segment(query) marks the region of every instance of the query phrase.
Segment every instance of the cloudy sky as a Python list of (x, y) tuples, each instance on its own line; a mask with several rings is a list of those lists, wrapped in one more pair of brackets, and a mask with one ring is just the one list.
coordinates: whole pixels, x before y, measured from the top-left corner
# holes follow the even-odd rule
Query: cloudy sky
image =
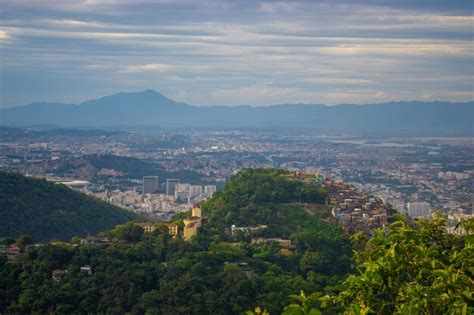
[(122, 91), (156, 90), (176, 100), (196, 105), (235, 105), (240, 104), (263, 105), (279, 103), (370, 103), (397, 100), (433, 100), (470, 101), (474, 99), (473, 1), (443, 0), (340, 0), (307, 1), (113, 0), (0, 0), (0, 107), (24, 105), (36, 101), (66, 102), (75, 103)]

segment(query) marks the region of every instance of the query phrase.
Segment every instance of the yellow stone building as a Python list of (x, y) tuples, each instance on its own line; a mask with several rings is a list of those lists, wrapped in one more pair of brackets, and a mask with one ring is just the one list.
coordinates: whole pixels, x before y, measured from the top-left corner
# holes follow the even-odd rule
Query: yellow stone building
[(193, 236), (197, 235), (198, 228), (201, 227), (201, 217), (195, 216), (191, 216), (193, 217), (186, 218), (183, 220), (184, 226), (183, 237), (185, 241), (190, 241)]
[(198, 202), (197, 204), (193, 204), (192, 209), (192, 216), (195, 217), (202, 217), (201, 208), (201, 206)]
[(176, 224), (168, 223), (170, 224), (166, 224), (166, 225), (168, 229), (169, 235), (173, 236), (174, 237), (178, 235), (178, 225)]
[(142, 227), (146, 234), (147, 233), (152, 233), (158, 226), (158, 224), (154, 223), (135, 223), (135, 225)]
[(185, 225), (184, 230), (183, 237), (185, 241), (190, 241), (193, 236), (197, 235), (198, 225), (195, 223), (187, 223), (189, 224)]

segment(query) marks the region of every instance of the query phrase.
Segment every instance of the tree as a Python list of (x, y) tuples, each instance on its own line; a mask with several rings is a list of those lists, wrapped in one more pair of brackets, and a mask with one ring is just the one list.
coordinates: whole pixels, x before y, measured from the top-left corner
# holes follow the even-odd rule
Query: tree
[(25, 245), (29, 245), (33, 243), (32, 238), (27, 235), (22, 235), (16, 240), (16, 244), (21, 248), (23, 249), (27, 246)]
[(320, 185), (315, 183), (311, 183), (307, 185), (306, 185), (301, 188), (301, 201), (311, 203), (324, 203), (326, 198), (327, 193), (326, 192), (324, 188)]
[(448, 234), (445, 228), (445, 218), (438, 216), (431, 221), (424, 220), (411, 224), (401, 217), (386, 228), (375, 232), (375, 236), (367, 241), (360, 233), (353, 237), (360, 247), (355, 256), (358, 274), (349, 276), (344, 283), (344, 289), (337, 297), (326, 297), (325, 300), (344, 305), (347, 314), (366, 314), (370, 313), (385, 314), (395, 313), (402, 314), (465, 314), (474, 312), (472, 272), (474, 260), (473, 253), (474, 245), (472, 235), (474, 218), (464, 223), (466, 235), (460, 236)]
[(319, 299), (322, 294), (318, 292), (314, 293), (307, 297), (302, 290), (299, 295), (291, 295), (290, 298), (296, 302), (289, 305), (284, 308), (283, 315), (322, 315), (321, 311), (318, 309), (320, 303)]
[[(154, 232), (145, 234), (142, 228), (132, 223), (118, 226), (113, 230), (101, 234), (113, 240), (106, 244), (80, 244), (78, 237), (72, 240), (75, 246), (57, 243), (31, 247), (27, 253), (13, 263), (7, 261), (6, 257), (0, 257), (0, 313), (11, 314), (82, 313), (119, 314), (240, 314), (252, 308), (258, 315), (280, 314), (291, 301), (289, 297), (293, 292), (334, 292), (350, 268), (350, 243), (336, 224), (323, 221), (322, 215), (308, 213), (303, 206), (296, 204), (300, 196), (300, 188), (307, 184), (285, 171), (270, 169), (245, 170), (235, 177), (225, 190), (217, 193), (203, 207), (203, 213), (208, 219), (201, 227), (193, 242), (184, 242), (181, 237), (171, 238), (165, 225), (160, 225)], [(231, 223), (238, 226), (267, 225), (265, 229), (254, 234), (249, 233), (242, 237), (227, 235)], [(277, 243), (251, 244), (251, 237), (290, 238), (294, 246), (282, 249)], [(181, 225), (183, 218), (189, 216), (190, 212), (178, 214), (173, 220)], [(83, 266), (91, 266), (91, 274), (80, 270)], [(319, 301), (315, 301), (305, 305), (319, 307)]]
[(247, 310), (246, 315), (271, 315), (264, 309), (263, 311), (261, 308), (257, 306), (254, 311), (248, 311)]
[(136, 242), (140, 240), (143, 236), (144, 235), (144, 231), (142, 227), (138, 226), (133, 223), (127, 223), (127, 224), (119, 226), (112, 232), (121, 240), (122, 240), (130, 242)]

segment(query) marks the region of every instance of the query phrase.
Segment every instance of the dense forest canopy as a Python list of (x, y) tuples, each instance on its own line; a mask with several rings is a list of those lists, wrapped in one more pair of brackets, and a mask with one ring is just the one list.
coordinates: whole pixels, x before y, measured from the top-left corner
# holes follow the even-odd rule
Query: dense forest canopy
[[(224, 190), (202, 205), (204, 220), (197, 236), (187, 243), (180, 237), (172, 238), (164, 224), (150, 234), (131, 222), (100, 234), (113, 241), (102, 245), (81, 244), (74, 238), (71, 243), (28, 247), (28, 238), (22, 237), (15, 241), (24, 251), (15, 262), (0, 258), (0, 313), (30, 313), (79, 314), (85, 313), (130, 314), (290, 314), (468, 314), (473, 312), (473, 242), (472, 237), (473, 221), (465, 222), (463, 235), (453, 235), (446, 232), (443, 219), (415, 222), (399, 217), (388, 227), (376, 231), (372, 239), (356, 233), (350, 240), (330, 218), (324, 204), (326, 193), (313, 177), (296, 178), (286, 171), (271, 169), (246, 169), (231, 178)], [(292, 245), (285, 247), (272, 242), (260, 244), (252, 243), (251, 239), (256, 236), (289, 239)], [(266, 226), (261, 231), (229, 233), (231, 225), (239, 227)], [(182, 213), (173, 220), (178, 223), (190, 213)], [(15, 240), (4, 239), (3, 244), (9, 244)]]
[(251, 225), (267, 223), (281, 223), (282, 219), (287, 215), (295, 215), (291, 210), (288, 214), (278, 215), (281, 209), (291, 205), (303, 203), (309, 203), (324, 204), (326, 200), (326, 193), (323, 187), (315, 182), (315, 179), (307, 183), (299, 179), (294, 178), (290, 172), (284, 170), (271, 168), (263, 168), (261, 169), (244, 169), (230, 179), (223, 190), (215, 194), (213, 198), (204, 205), (204, 212), (208, 215), (210, 222), (221, 227), (229, 226), (233, 224), (240, 225)]
[(348, 314), (368, 314), (372, 313), (383, 314), (474, 314), (474, 301), (472, 293), (474, 289), (474, 241), (472, 233), (474, 229), (474, 219), (466, 220), (457, 227), (464, 230), (464, 235), (455, 235), (447, 233), (445, 226), (445, 218), (441, 215), (437, 215), (431, 221), (423, 220), (411, 224), (403, 217), (381, 231), (376, 231), (375, 236), (369, 239), (360, 234), (353, 235), (353, 240), (359, 249), (354, 257), (354, 261), (357, 265), (357, 272), (346, 279), (343, 286), (344, 290), (338, 296), (325, 297), (335, 305), (342, 305)]
[[(303, 188), (310, 184), (308, 201), (324, 202), (324, 192), (320, 186), (296, 180), (288, 172), (269, 169), (252, 170), (248, 169), (233, 177), (223, 191), (203, 205), (203, 213), (208, 219), (191, 242), (184, 242), (180, 237), (171, 238), (164, 226), (147, 235), (130, 222), (102, 235), (117, 240), (105, 246), (70, 244), (31, 248), (15, 262), (1, 261), (0, 311), (7, 313), (53, 312), (58, 314), (85, 313), (184, 314), (239, 314), (260, 305), (274, 313), (279, 313), (290, 301), (288, 296), (301, 290), (309, 292), (319, 291), (328, 293), (339, 291), (338, 286), (350, 270), (351, 243), (335, 223), (326, 222), (326, 213), (310, 213), (299, 202), (309, 192)], [(259, 224), (269, 226), (262, 234), (245, 234), (231, 235), (226, 232), (232, 224), (240, 226)], [(274, 243), (252, 244), (249, 239), (254, 236), (289, 238), (294, 246), (283, 248)], [(57, 269), (68, 271), (60, 281), (53, 281), (52, 272)], [(79, 268), (86, 265), (91, 266), (92, 274), (86, 274)]]
[(102, 231), (113, 228), (115, 225), (135, 219), (135, 215), (105, 202), (73, 190), (63, 185), (51, 183), (41, 179), (30, 178), (17, 174), (0, 172), (0, 216), (1, 220), (0, 229), (0, 236), (17, 237), (26, 233), (36, 241), (48, 241), (52, 239), (67, 240), (74, 236), (81, 236), (94, 235)]
[[(457, 228), (463, 232), (458, 235), (448, 234), (445, 228), (445, 217), (438, 215), (431, 220), (422, 220), (413, 224), (402, 217), (384, 229), (376, 231), (375, 236), (369, 239), (358, 233), (352, 237), (357, 249), (355, 253), (356, 272), (348, 276), (342, 286), (343, 290), (335, 295), (324, 295), (320, 291), (306, 295), (303, 291), (298, 295), (291, 295), (293, 303), (285, 307), (283, 314), (287, 315), (322, 314), (333, 314), (337, 313), (352, 314), (454, 314), (465, 315), (474, 313), (474, 301), (472, 293), (474, 288), (473, 275), (474, 257), (473, 253), (474, 243), (473, 237), (474, 219), (470, 218), (462, 222)], [(254, 311), (248, 311), (248, 315), (267, 313), (258, 307)]]

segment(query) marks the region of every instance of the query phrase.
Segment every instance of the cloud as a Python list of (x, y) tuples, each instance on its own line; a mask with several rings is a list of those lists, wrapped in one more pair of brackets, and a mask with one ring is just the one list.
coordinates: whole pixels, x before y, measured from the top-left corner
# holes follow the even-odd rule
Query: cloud
[(9, 39), (10, 37), (7, 31), (3, 30), (0, 29), (0, 41), (3, 41)]
[(426, 43), (420, 42), (415, 44), (385, 44), (379, 45), (375, 44), (355, 45), (345, 45), (328, 47), (314, 48), (314, 51), (325, 54), (334, 56), (355, 55), (368, 55), (372, 54), (379, 55), (393, 55), (397, 56), (412, 55), (430, 55), (434, 54), (443, 55), (449, 54), (450, 55), (461, 55), (472, 56), (473, 49), (472, 45), (441, 43)]
[(146, 64), (142, 65), (130, 65), (125, 67), (122, 71), (125, 72), (133, 73), (142, 72), (163, 72), (170, 71), (174, 68), (173, 67), (172, 65), (162, 64)]
[(350, 85), (363, 85), (373, 83), (375, 82), (372, 80), (363, 79), (347, 78), (336, 78), (318, 77), (320, 78), (315, 77), (311, 77), (311, 78), (302, 79), (301, 82), (309, 83), (322, 84), (341, 85), (345, 86)]
[[(201, 104), (250, 104), (262, 105), (285, 102), (325, 102), (331, 104), (339, 102), (366, 102), (434, 97), (472, 100), (472, 64), (474, 52), (472, 4), (460, 1), (357, 0), (287, 1), (218, 1), (86, 0), (0, 1), (3, 8), (0, 35), (3, 79), (0, 91), (4, 105), (21, 105), (27, 100), (35, 101), (51, 94), (51, 100), (77, 102), (69, 97), (83, 93), (83, 99), (88, 99), (87, 88), (96, 96), (118, 90), (153, 88), (171, 96), (184, 97), (186, 102)], [(68, 78), (75, 83), (63, 92), (52, 87), (66, 83)]]
[[(461, 101), (470, 100), (474, 99), (474, 91), (447, 91), (443, 90), (431, 91), (422, 89), (421, 91), (407, 90), (386, 91), (369, 88), (364, 88), (352, 89), (342, 88), (327, 90), (297, 88), (293, 88), (273, 86), (269, 84), (255, 84), (255, 85), (236, 88), (224, 89), (218, 89), (211, 92), (209, 97), (211, 101), (223, 99), (227, 100), (227, 105), (257, 104), (266, 105), (290, 103), (323, 104), (332, 105), (336, 104), (349, 103), (359, 104), (389, 102), (394, 100), (401, 101), (423, 100), (428, 101), (442, 100)], [(220, 102), (214, 102), (216, 105)]]
[(278, 87), (266, 84), (255, 84), (257, 85), (247, 86), (231, 89), (217, 89), (211, 92), (210, 95), (212, 99), (217, 100), (226, 99), (228, 105), (257, 104), (266, 105), (288, 103), (318, 103), (321, 99), (321, 94), (315, 91), (298, 88)]

